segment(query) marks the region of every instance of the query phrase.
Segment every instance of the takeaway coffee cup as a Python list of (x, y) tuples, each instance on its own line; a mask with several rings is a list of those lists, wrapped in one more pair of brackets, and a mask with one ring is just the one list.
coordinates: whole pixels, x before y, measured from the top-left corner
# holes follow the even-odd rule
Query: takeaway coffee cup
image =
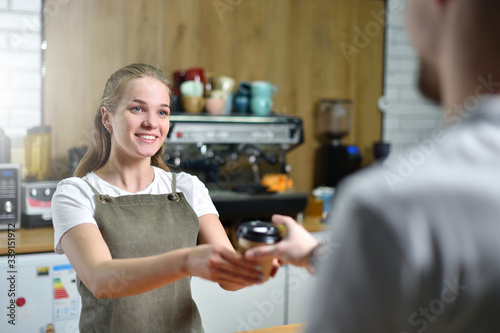
[[(277, 226), (272, 224), (259, 221), (253, 221), (251, 222), (246, 222), (240, 225), (237, 231), (236, 235), (238, 239), (238, 244), (240, 252), (243, 253), (247, 250), (254, 247), (274, 244), (282, 240), (282, 236)], [(272, 264), (273, 258), (258, 261), (264, 275), (268, 279), (272, 270)]]

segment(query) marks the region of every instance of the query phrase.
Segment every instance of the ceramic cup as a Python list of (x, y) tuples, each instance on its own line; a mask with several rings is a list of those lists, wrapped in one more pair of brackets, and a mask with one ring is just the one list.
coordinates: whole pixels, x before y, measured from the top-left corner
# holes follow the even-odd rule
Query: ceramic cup
[(190, 112), (193, 113), (200, 113), (203, 109), (205, 105), (205, 98), (202, 96), (182, 96), (182, 103), (184, 111)]
[[(243, 253), (247, 250), (254, 247), (273, 244), (274, 244), (282, 240), (281, 234), (277, 226), (272, 224), (259, 221), (241, 223), (236, 233), (238, 243), (239, 251)], [(272, 267), (273, 258), (258, 260), (259, 265), (261, 266), (263, 275), (268, 279), (273, 268)]]
[(225, 98), (213, 97), (207, 97), (205, 100), (205, 108), (209, 115), (221, 115), (224, 113), (226, 101)]
[(185, 79), (185, 72), (181, 70), (180, 70), (173, 72), (173, 94), (178, 96), (179, 94), (180, 96), (180, 86)]
[(224, 91), (219, 89), (215, 89), (210, 92), (209, 96), (214, 98), (225, 99), (227, 98), (227, 93)]
[(278, 87), (266, 81), (253, 81), (250, 85), (250, 92), (252, 97), (259, 96), (273, 98), (278, 92)]
[(234, 98), (234, 94), (232, 93), (228, 93), (226, 97), (226, 102), (225, 106), (224, 115), (229, 115), (231, 114), (233, 110)]
[(235, 87), (235, 80), (232, 78), (228, 76), (219, 76), (216, 81), (216, 89), (219, 89), (224, 91), (227, 93), (232, 93)]
[(205, 73), (203, 68), (190, 68), (185, 71), (185, 76), (184, 80), (188, 80), (199, 81), (203, 83), (203, 87), (204, 86), (206, 82), (205, 77)]
[(246, 95), (236, 95), (234, 101), (234, 108), (236, 113), (239, 114), (247, 114), (249, 110), (249, 97)]
[(252, 114), (259, 116), (268, 116), (270, 113), (273, 105), (273, 101), (270, 97), (260, 96), (253, 96), (253, 94), (250, 100), (250, 109)]
[(203, 83), (199, 81), (190, 80), (186, 81), (185, 81), (180, 84), (180, 91), (183, 97), (184, 96), (195, 96), (199, 97), (203, 96), (204, 92), (204, 88)]

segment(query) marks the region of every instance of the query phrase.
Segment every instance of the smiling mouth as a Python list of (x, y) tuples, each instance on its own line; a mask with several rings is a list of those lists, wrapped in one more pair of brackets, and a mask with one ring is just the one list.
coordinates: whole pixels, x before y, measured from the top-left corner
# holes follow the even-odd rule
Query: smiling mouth
[(157, 138), (156, 136), (148, 135), (135, 135), (138, 136), (140, 138), (147, 140), (153, 140)]

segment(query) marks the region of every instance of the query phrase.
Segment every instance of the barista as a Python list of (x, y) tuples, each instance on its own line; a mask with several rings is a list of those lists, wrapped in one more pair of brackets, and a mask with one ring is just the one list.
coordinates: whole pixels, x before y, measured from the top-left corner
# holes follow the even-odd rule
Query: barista
[(201, 320), (190, 290), (190, 276), (196, 276), (219, 283), (225, 290), (236, 290), (261, 281), (262, 275), (255, 263), (247, 261), (234, 251), (220, 222), (215, 208), (204, 185), (195, 177), (185, 173), (173, 174), (162, 161), (163, 145), (169, 129), (170, 101), (169, 81), (163, 72), (149, 65), (132, 64), (118, 70), (108, 79), (98, 111), (94, 119), (94, 141), (76, 170), (75, 176), (59, 182), (52, 204), (56, 254), (65, 253), (76, 271), (82, 302), (80, 332), (202, 332)]

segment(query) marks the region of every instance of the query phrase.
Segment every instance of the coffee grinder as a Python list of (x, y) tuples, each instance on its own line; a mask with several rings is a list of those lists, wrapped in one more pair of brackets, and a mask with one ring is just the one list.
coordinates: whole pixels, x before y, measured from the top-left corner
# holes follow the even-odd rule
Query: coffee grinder
[(362, 160), (359, 147), (355, 145), (342, 145), (342, 138), (350, 133), (353, 104), (351, 100), (322, 99), (318, 104), (316, 117), (317, 123), (317, 134), (321, 144), (320, 148), (316, 151), (316, 161), (315, 186), (321, 186), (336, 187), (341, 179), (359, 169), (360, 169)]

